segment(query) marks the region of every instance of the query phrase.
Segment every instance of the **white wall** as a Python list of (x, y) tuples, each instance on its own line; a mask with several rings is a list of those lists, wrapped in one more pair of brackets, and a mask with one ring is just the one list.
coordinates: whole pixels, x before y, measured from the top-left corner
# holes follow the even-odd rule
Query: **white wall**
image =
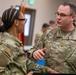
[[(33, 37), (33, 41), (34, 41), (35, 35), (39, 30), (40, 32), (41, 27), (44, 22), (47, 22), (48, 24), (49, 20), (53, 19), (54, 21), (55, 19), (55, 13), (58, 7), (62, 2), (67, 1), (69, 0), (35, 0), (35, 1), (34, 5), (29, 5), (28, 2), (30, 0), (25, 0), (25, 2), (23, 3), (26, 7), (34, 9), (36, 9), (36, 12), (35, 25)], [(12, 5), (15, 6), (16, 5), (20, 5), (22, 0), (0, 0), (0, 16), (1, 16), (3, 11), (8, 8)], [(76, 2), (75, 0), (70, 0), (68, 1), (72, 1)], [(32, 41), (32, 46), (34, 44)]]

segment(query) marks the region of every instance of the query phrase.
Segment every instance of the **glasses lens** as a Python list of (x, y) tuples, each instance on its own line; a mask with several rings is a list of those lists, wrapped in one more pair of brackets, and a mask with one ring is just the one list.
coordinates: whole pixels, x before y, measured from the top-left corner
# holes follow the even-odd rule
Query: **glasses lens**
[(64, 17), (69, 16), (71, 16), (71, 14), (69, 15), (67, 15), (63, 13), (59, 14), (58, 12), (54, 13), (56, 14), (56, 16)]

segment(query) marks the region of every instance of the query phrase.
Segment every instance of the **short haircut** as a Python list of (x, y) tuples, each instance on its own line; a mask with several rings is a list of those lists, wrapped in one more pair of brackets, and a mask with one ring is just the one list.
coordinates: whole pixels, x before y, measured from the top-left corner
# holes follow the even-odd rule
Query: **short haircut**
[(51, 24), (55, 24), (55, 21), (54, 20), (50, 20), (49, 22), (50, 26)]
[(70, 2), (65, 2), (61, 5), (66, 6), (68, 5), (69, 6), (71, 10), (70, 9), (70, 14), (76, 14), (76, 5), (75, 5)]
[(49, 27), (49, 24), (45, 23), (42, 25), (42, 29), (43, 28)]

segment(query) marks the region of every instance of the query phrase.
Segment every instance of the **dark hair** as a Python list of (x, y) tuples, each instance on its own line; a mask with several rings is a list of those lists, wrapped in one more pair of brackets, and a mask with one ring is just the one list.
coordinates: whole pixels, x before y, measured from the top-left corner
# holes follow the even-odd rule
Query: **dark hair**
[(55, 21), (54, 20), (50, 20), (49, 23), (50, 25), (55, 24)]
[(13, 24), (15, 19), (17, 19), (20, 13), (20, 10), (18, 10), (14, 8), (8, 8), (10, 9), (6, 9), (3, 13), (2, 16), (2, 20), (3, 24), (4, 25), (0, 26), (0, 32), (2, 32), (6, 31), (10, 28), (11, 28)]
[(69, 6), (71, 10), (70, 9), (70, 14), (76, 14), (76, 5), (73, 4), (69, 2), (65, 2), (61, 5), (67, 6), (68, 5)]
[(45, 28), (50, 26), (46, 23), (45, 22), (42, 26), (42, 28)]

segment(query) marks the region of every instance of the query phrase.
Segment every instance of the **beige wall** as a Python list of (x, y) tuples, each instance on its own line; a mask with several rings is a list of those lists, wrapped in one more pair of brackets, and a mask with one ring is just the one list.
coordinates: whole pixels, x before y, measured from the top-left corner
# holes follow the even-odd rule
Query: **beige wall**
[(76, 6), (76, 0), (67, 0), (70, 2), (74, 3)]
[[(67, 1), (71, 1), (75, 3), (76, 3), (76, 0), (35, 0), (35, 1), (34, 5), (29, 5), (28, 2), (30, 0), (25, 0), (25, 2), (23, 3), (26, 7), (34, 9), (36, 9), (36, 12), (35, 25), (33, 37), (33, 41), (34, 41), (35, 35), (39, 30), (40, 32), (41, 27), (44, 22), (45, 22), (49, 23), (47, 22), (51, 19), (55, 20), (55, 13), (58, 7), (62, 2)], [(20, 5), (22, 0), (0, 0), (0, 16), (1, 16), (3, 11), (8, 8), (12, 5), (16, 6), (14, 5)], [(32, 46), (34, 44), (32, 41)]]

